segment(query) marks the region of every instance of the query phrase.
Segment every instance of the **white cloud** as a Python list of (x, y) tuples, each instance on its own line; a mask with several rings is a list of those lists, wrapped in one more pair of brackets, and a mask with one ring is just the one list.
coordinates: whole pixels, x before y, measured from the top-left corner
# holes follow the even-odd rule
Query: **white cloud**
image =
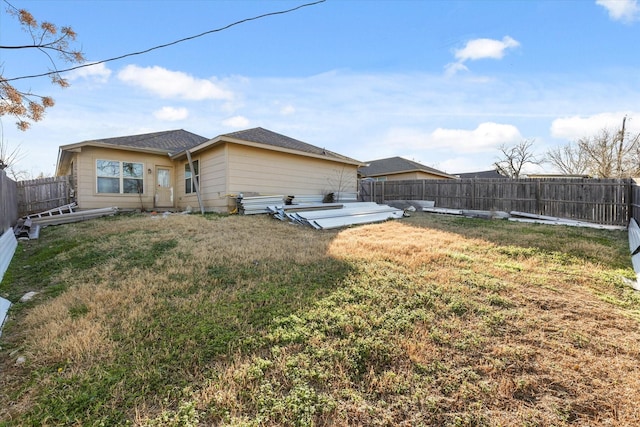
[(135, 65), (128, 65), (118, 73), (118, 78), (122, 81), (126, 83), (141, 87), (163, 98), (174, 98), (190, 100), (204, 100), (208, 99), (219, 100), (229, 100), (233, 98), (233, 94), (211, 80), (202, 79), (198, 79), (186, 73), (177, 71), (171, 71), (161, 67), (156, 66), (150, 67), (139, 67)]
[(450, 63), (445, 66), (445, 73), (447, 76), (451, 76), (456, 74), (457, 72), (462, 71), (469, 71), (469, 70), (463, 63), (459, 62), (453, 62), (455, 63)]
[[(620, 129), (622, 124), (623, 117), (627, 116), (627, 120), (625, 126), (626, 130), (635, 133), (640, 132), (640, 112), (607, 112), (589, 116), (574, 116), (555, 119), (552, 123), (550, 131), (553, 137), (571, 140), (576, 140), (585, 137), (589, 137), (598, 134), (601, 130), (606, 129), (611, 131)], [(638, 121), (633, 120), (633, 116), (638, 117)]]
[[(517, 127), (507, 124), (501, 124), (490, 122), (480, 123), (474, 130), (438, 128), (430, 132), (422, 129), (414, 128), (390, 128), (383, 140), (383, 144), (375, 149), (376, 158), (401, 155), (406, 156), (408, 152), (415, 158), (421, 158), (423, 164), (428, 164), (437, 152), (439, 158), (444, 153), (450, 155), (456, 153), (462, 154), (481, 153), (488, 153), (494, 151), (502, 144), (513, 144), (523, 139)], [(365, 160), (372, 160), (370, 157)]]
[(463, 64), (467, 61), (472, 61), (482, 59), (502, 59), (506, 53), (507, 49), (514, 49), (521, 44), (510, 36), (505, 36), (502, 40), (484, 38), (476, 39), (468, 41), (464, 47), (454, 51), (454, 55), (457, 60), (457, 62), (447, 64), (445, 67), (445, 72), (447, 76), (451, 76), (455, 74), (459, 71), (468, 71), (468, 68)]
[(448, 173), (453, 174), (469, 172), (478, 172), (482, 170), (487, 170), (487, 168), (479, 165), (477, 161), (472, 158), (467, 157), (463, 156), (456, 157), (450, 158), (432, 167)]
[(166, 106), (158, 110), (153, 113), (154, 117), (160, 120), (165, 121), (177, 121), (185, 119), (188, 117), (189, 113), (187, 109), (183, 107), (179, 108), (175, 108)]
[(245, 117), (241, 116), (235, 116), (227, 119), (223, 121), (223, 125), (228, 126), (234, 128), (245, 128), (250, 125), (249, 124), (249, 120)]
[(455, 56), (458, 61), (463, 62), (469, 60), (475, 60), (488, 58), (491, 59), (499, 59), (503, 58), (507, 49), (518, 47), (521, 44), (509, 36), (505, 36), (502, 40), (498, 40), (483, 38), (468, 41), (464, 48), (455, 51)]
[(640, 7), (638, 4), (637, 0), (597, 0), (595, 3), (603, 7), (608, 11), (609, 17), (613, 20), (627, 22), (627, 23), (635, 21), (640, 17)]
[(523, 138), (516, 126), (490, 122), (480, 123), (476, 129), (472, 130), (438, 128), (431, 133), (431, 138), (434, 144), (440, 147), (448, 147), (453, 151), (463, 153), (488, 151), (493, 150), (503, 144), (511, 144), (519, 141)]
[(101, 83), (106, 83), (111, 75), (112, 71), (108, 69), (104, 63), (101, 63), (81, 68), (71, 71), (68, 75), (69, 80), (73, 80), (82, 79), (92, 80)]
[(284, 105), (280, 110), (280, 114), (285, 116), (293, 114), (296, 110), (295, 109), (292, 105)]

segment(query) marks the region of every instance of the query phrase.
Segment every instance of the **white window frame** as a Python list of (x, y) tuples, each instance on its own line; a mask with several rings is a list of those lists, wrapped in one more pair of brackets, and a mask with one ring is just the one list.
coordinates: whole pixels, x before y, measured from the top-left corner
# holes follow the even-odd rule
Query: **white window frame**
[[(95, 167), (96, 175), (96, 193), (101, 195), (120, 194), (144, 194), (144, 163), (140, 162), (124, 161), (100, 159), (96, 159)], [(106, 191), (100, 191), (100, 187), (99, 182), (101, 178), (104, 179), (118, 180), (118, 192)], [(110, 173), (100, 174), (100, 162), (111, 163), (113, 169), (117, 163), (117, 173), (108, 174)], [(140, 188), (142, 191), (138, 190), (134, 192), (130, 191), (125, 191), (125, 181), (130, 181), (133, 180), (140, 181), (141, 186), (136, 185), (136, 188)], [(129, 174), (125, 173), (125, 165), (133, 165), (133, 170)], [(131, 174), (136, 172), (138, 172), (137, 176), (131, 176)]]

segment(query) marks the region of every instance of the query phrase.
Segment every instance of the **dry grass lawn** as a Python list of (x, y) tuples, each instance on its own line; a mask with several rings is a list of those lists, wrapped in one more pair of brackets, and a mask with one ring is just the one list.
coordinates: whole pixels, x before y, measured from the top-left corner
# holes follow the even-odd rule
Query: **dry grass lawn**
[(140, 215), (46, 228), (38, 241), (22, 243), (0, 290), (0, 294), (15, 301), (27, 290), (42, 291), (32, 303), (16, 304), (0, 341), (0, 425), (157, 425), (295, 426), (425, 425), (550, 426), (555, 425), (640, 426), (640, 297), (623, 284), (623, 276), (632, 277), (625, 232), (582, 229), (455, 218), (418, 213), (407, 219), (324, 232), (298, 227), (266, 217), (212, 217), (174, 215), (164, 219)]

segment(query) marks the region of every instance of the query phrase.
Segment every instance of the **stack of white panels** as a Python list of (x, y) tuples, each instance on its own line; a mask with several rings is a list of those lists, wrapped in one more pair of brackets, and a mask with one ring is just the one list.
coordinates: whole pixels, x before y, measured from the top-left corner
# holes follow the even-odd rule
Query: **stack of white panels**
[(245, 197), (238, 200), (239, 205), (237, 210), (241, 213), (247, 215), (269, 213), (269, 206), (275, 205), (280, 206), (284, 205), (284, 195), (274, 195), (272, 196), (263, 196)]
[(18, 245), (13, 229), (10, 228), (0, 235), (0, 281), (2, 281), (3, 276), (9, 265), (11, 261), (16, 249)]
[(359, 224), (379, 222), (391, 219), (401, 218), (404, 214), (403, 210), (391, 207), (387, 205), (381, 205), (371, 202), (355, 202), (346, 204), (340, 209), (333, 208), (320, 210), (318, 209), (303, 211), (281, 212), (279, 218), (282, 219), (288, 219), (295, 223), (310, 226), (317, 229), (330, 229)]
[(640, 228), (635, 220), (636, 219), (631, 218), (628, 229), (629, 246), (631, 255), (631, 259), (634, 270), (636, 273), (636, 281), (632, 285), (635, 290), (640, 290)]

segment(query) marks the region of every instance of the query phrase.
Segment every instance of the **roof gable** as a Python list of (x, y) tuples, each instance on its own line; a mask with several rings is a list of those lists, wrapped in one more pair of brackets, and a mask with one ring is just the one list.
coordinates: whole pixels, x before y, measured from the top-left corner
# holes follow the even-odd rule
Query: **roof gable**
[(251, 142), (287, 150), (291, 150), (323, 157), (343, 162), (362, 164), (359, 161), (339, 154), (298, 140), (266, 129), (258, 127), (241, 131), (220, 135), (221, 138), (231, 138), (244, 141)]
[(453, 178), (452, 176), (444, 172), (438, 170), (404, 158), (396, 156), (394, 157), (370, 161), (367, 166), (359, 169), (360, 174), (365, 177), (370, 177), (384, 175), (418, 171), (440, 176)]

